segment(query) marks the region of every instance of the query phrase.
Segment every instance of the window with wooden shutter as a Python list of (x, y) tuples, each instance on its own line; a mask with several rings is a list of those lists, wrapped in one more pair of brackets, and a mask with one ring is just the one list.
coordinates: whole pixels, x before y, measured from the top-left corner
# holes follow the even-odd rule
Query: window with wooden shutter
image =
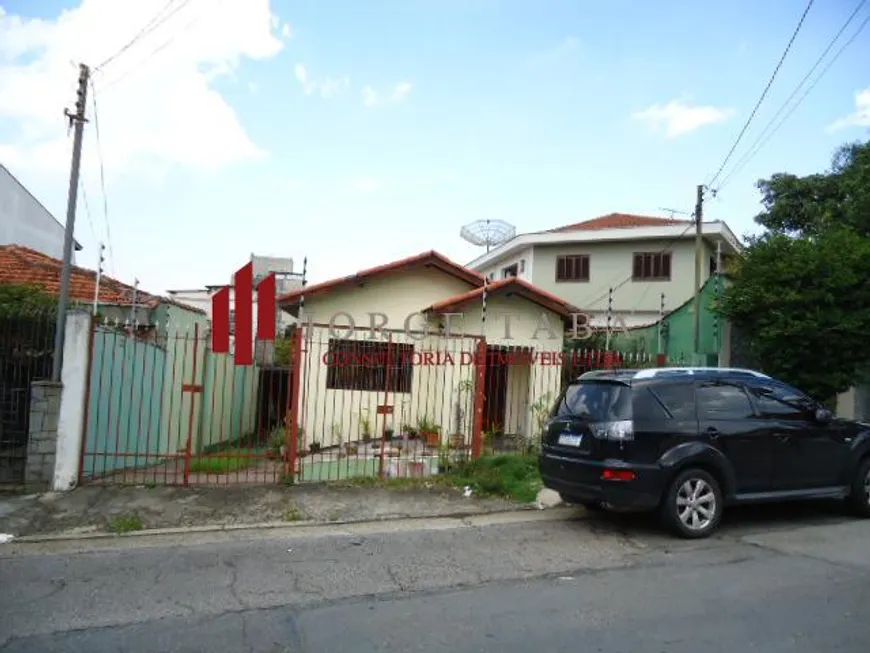
[(558, 256), (556, 262), (556, 282), (588, 282), (590, 274), (589, 267), (589, 255), (566, 255), (564, 256)]
[(671, 278), (671, 252), (648, 253), (643, 252), (634, 254), (632, 273), (632, 279), (635, 281), (669, 281)]

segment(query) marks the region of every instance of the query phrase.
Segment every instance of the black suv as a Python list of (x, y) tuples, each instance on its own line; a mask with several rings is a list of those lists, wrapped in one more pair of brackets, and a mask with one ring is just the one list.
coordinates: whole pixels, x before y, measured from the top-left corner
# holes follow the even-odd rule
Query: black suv
[(589, 372), (568, 385), (554, 406), (542, 439), (540, 469), (545, 486), (559, 492), (565, 502), (595, 509), (606, 507), (660, 510), (665, 523), (680, 536), (694, 538), (706, 537), (718, 527), (725, 505), (798, 499), (844, 498), (859, 516), (870, 517), (870, 425), (835, 418), (832, 412), (794, 388), (756, 371), (721, 368), (659, 368)]

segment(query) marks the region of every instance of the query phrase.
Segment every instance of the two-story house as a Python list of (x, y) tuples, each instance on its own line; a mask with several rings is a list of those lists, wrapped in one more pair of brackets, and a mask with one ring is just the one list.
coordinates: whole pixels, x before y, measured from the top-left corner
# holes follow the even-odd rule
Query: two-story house
[[(668, 313), (692, 298), (695, 284), (696, 229), (693, 221), (616, 213), (541, 232), (521, 234), (474, 260), (467, 266), (494, 280), (511, 276), (517, 276), (581, 309), (590, 316), (593, 326), (605, 326), (609, 308), (612, 325), (623, 324), (628, 328), (652, 324), (658, 320), (662, 312)], [(743, 245), (723, 221), (702, 222), (703, 262), (702, 284), (714, 273), (718, 262), (724, 266), (728, 258), (739, 255)]]
[[(4, 166), (0, 163), (0, 245), (18, 245), (26, 247), (56, 259), (63, 259), (65, 228), (21, 182)], [(74, 249), (71, 262), (75, 265), (75, 251), (79, 251), (83, 248), (79, 243), (74, 241)]]

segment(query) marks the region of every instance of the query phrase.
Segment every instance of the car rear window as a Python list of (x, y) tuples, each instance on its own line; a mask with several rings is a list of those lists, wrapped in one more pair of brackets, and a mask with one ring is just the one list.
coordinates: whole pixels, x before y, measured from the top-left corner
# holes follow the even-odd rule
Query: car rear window
[(631, 419), (632, 411), (631, 388), (625, 384), (601, 381), (576, 383), (569, 386), (556, 406), (553, 412), (553, 417), (578, 417), (595, 422), (615, 421)]

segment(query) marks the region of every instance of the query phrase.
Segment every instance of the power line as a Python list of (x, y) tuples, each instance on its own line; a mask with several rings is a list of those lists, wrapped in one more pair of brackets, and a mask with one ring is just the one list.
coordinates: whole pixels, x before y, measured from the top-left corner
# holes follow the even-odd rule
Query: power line
[(735, 141), (716, 173), (706, 185), (710, 187), (720, 175), (743, 137), (770, 89), (777, 76), (780, 69), (804, 23), (806, 17), (815, 0), (809, 0), (809, 1), (784, 51), (755, 106), (746, 122), (739, 133)]
[(181, 4), (168, 14), (161, 19), (161, 15), (165, 13), (177, 0), (169, 0), (157, 14), (125, 45), (114, 54), (105, 60), (95, 68), (95, 72), (100, 70), (128, 50), (140, 40), (159, 27), (189, 3), (189, 0), (182, 0)]
[(100, 181), (103, 204), (103, 212), (105, 221), (110, 264), (113, 276), (115, 273), (108, 208), (105, 180), (103, 151), (102, 153), (97, 103), (96, 90), (93, 81), (91, 81), (92, 99), (92, 103), (94, 118), (94, 124), (100, 170)]
[(79, 181), (80, 190), (82, 195), (83, 201), (91, 232), (92, 235), (95, 241), (98, 241), (87, 197), (85, 186), (83, 179), (83, 175), (80, 174)]
[[(103, 90), (110, 88), (123, 80), (131, 73), (146, 63), (151, 59), (174, 43), (181, 35), (190, 29), (200, 20), (204, 17), (205, 12), (197, 14), (189, 21), (177, 32), (142, 59), (132, 66), (124, 73), (118, 77), (107, 83), (102, 85)], [(223, 2), (223, 0), (218, 0), (218, 2)]]
[(747, 165), (776, 133), (801, 104), (841, 55), (855, 40), (870, 22), (870, 15), (867, 16), (850, 39), (845, 42), (821, 72), (798, 100), (776, 125), (773, 130), (767, 133), (774, 122), (812, 74), (861, 9), (869, 0), (862, 0), (820, 56), (807, 74), (771, 120), (747, 152), (725, 177), (719, 185), (715, 192), (720, 191), (731, 179)]

